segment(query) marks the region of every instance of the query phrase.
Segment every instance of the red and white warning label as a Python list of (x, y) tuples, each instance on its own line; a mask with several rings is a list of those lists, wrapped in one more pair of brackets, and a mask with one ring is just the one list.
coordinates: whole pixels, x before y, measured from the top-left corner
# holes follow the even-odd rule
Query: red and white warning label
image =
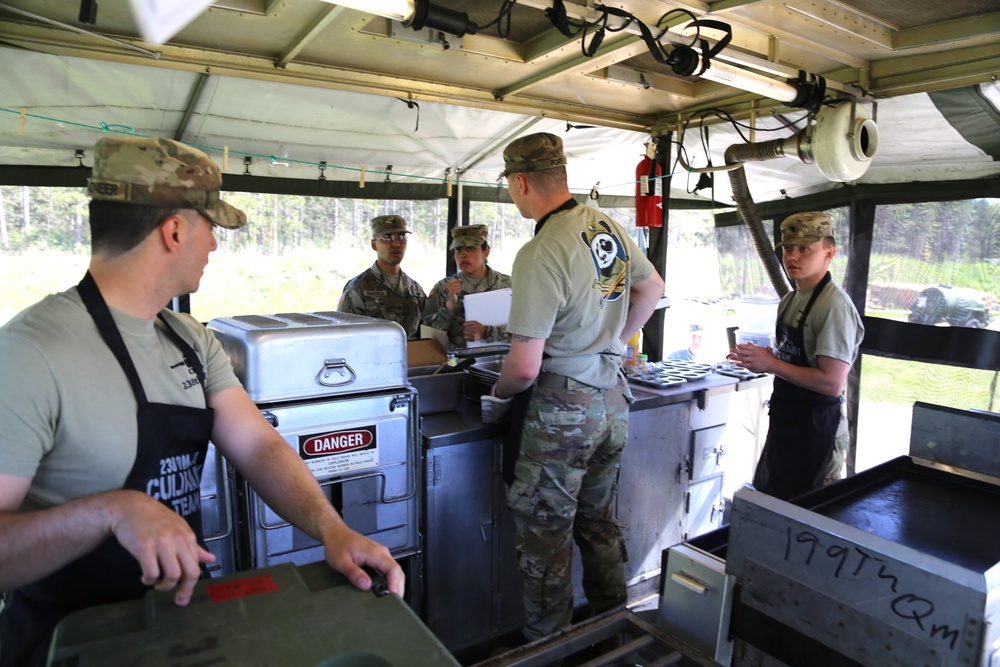
[(360, 427), (298, 436), (299, 454), (316, 477), (327, 477), (332, 475), (375, 467), (379, 466), (379, 453), (377, 427), (374, 424)]

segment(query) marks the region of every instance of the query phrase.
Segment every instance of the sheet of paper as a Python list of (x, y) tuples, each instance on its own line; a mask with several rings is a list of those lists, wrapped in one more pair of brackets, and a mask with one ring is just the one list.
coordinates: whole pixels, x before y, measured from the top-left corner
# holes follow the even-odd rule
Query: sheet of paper
[[(509, 318), (511, 303), (511, 289), (507, 288), (482, 293), (468, 294), (463, 297), (466, 321), (477, 321), (485, 325), (493, 326), (506, 324)], [(496, 344), (480, 340), (480, 341), (467, 341), (467, 348), (479, 347)]]
[(214, 4), (216, 0), (131, 0), (132, 11), (144, 40), (148, 43), (157, 46), (165, 43), (210, 6)]

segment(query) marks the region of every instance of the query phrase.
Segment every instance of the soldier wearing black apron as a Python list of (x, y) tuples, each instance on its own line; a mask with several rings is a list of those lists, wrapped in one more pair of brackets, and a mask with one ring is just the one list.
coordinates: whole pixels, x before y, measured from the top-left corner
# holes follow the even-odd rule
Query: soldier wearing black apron
[[(53, 630), (59, 621), (68, 614), (86, 607), (141, 597), (149, 589), (141, 581), (142, 573), (138, 561), (111, 536), (95, 550), (40, 580), (12, 592), (0, 620), (0, 665), (23, 666), (45, 664)], [(110, 312), (89, 271), (78, 286), (78, 290), (102, 337), (117, 359), (129, 381), (138, 403), (137, 416), (138, 435), (135, 461), (121, 489), (147, 492), (150, 482), (161, 478), (161, 462), (173, 459), (190, 461), (198, 472), (202, 468), (213, 425), (213, 409), (154, 403), (148, 401), (136, 370)], [(161, 314), (160, 319), (173, 343), (182, 351), (186, 363), (197, 377), (204, 391), (205, 377), (203, 367), (195, 352), (167, 323)], [(183, 516), (196, 535), (199, 544), (204, 546), (200, 508)], [(198, 488), (192, 492), (200, 498)], [(200, 473), (194, 477), (200, 483)]]
[[(770, 400), (770, 424), (762, 455), (754, 475), (753, 484), (756, 489), (782, 499), (790, 499), (821, 485), (827, 465), (833, 454), (835, 437), (841, 414), (841, 397), (825, 395), (796, 385), (780, 377), (775, 377), (773, 390)], [(803, 367), (810, 366), (806, 355), (803, 330), (810, 312), (818, 297), (832, 280), (828, 271), (814, 291), (798, 319), (797, 327), (784, 324), (783, 317), (791, 300), (778, 313), (776, 328), (777, 351), (775, 356), (788, 363)]]
[[(53, 629), (65, 615), (86, 607), (140, 597), (153, 585), (161, 591), (175, 590), (174, 603), (187, 605), (204, 564), (214, 559), (201, 538), (200, 482), (209, 436), (246, 478), (260, 485), (261, 498), (283, 518), (322, 543), (328, 563), (363, 591), (373, 585), (364, 565), (385, 573), (390, 592), (404, 594), (405, 576), (387, 548), (347, 526), (303, 461), (261, 414), (238, 381), (220, 343), (192, 318), (165, 314), (162, 305), (175, 295), (196, 292), (211, 252), (218, 247), (213, 228), (238, 229), (246, 224), (245, 214), (220, 199), (222, 172), (204, 152), (166, 138), (103, 137), (95, 144), (93, 169), (88, 184), (92, 253), (89, 271), (77, 289), (47, 296), (0, 327), (0, 423), (0, 536), (0, 589), (11, 592), (0, 616), (0, 667), (44, 664)], [(133, 410), (119, 367), (129, 382), (137, 407)]]
[(857, 356), (864, 329), (856, 308), (846, 293), (831, 281), (829, 266), (836, 252), (831, 219), (825, 212), (815, 211), (794, 214), (783, 221), (781, 227), (782, 262), (789, 279), (795, 283), (797, 291), (782, 297), (776, 324), (776, 350), (747, 343), (737, 345), (728, 357), (750, 370), (774, 374), (774, 388), (770, 402), (770, 424), (764, 448), (753, 479), (754, 486), (759, 490), (782, 499), (790, 499), (840, 477), (848, 438), (842, 414), (842, 396), (850, 368)]

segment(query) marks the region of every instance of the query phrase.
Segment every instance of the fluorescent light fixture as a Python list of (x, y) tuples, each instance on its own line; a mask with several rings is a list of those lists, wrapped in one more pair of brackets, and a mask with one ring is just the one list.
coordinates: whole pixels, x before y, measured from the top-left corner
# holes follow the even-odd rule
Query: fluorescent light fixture
[(415, 12), (416, 0), (323, 0), (334, 4), (402, 22), (412, 18)]
[(794, 85), (723, 63), (716, 60), (711, 60), (706, 71), (697, 76), (726, 85), (786, 103), (795, 100), (798, 94), (798, 90)]
[(418, 31), (425, 29), (437, 30), (461, 37), (468, 33), (475, 33), (479, 30), (477, 25), (469, 20), (468, 14), (434, 5), (428, 0), (323, 0), (333, 4), (373, 14), (401, 22), (403, 26)]

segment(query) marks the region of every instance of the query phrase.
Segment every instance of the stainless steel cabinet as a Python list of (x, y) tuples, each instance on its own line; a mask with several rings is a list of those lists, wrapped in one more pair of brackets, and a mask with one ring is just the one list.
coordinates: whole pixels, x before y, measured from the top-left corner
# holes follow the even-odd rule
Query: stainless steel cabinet
[(623, 456), (618, 488), (617, 515), (622, 524), (629, 557), (626, 567), (626, 581), (630, 589), (659, 575), (663, 551), (687, 538), (720, 526), (724, 511), (723, 482), (724, 433), (728, 416), (730, 391), (726, 390), (693, 400), (634, 410), (629, 415), (629, 441)]
[(449, 650), (458, 651), (520, 626), (523, 618), (520, 578), (513, 557), (513, 521), (506, 507), (499, 467), (499, 439), (488, 438), (425, 449), (425, 514), (424, 557), (426, 624)]
[[(506, 507), (505, 490), (500, 474), (500, 443), (504, 427), (486, 427), (479, 420), (478, 410), (462, 410), (445, 415), (426, 415), (421, 422), (424, 473), (423, 498), (424, 620), (446, 647), (455, 652), (521, 627), (523, 619), (522, 585), (515, 558), (513, 520)], [(616, 510), (628, 551), (625, 572), (630, 598), (655, 593), (664, 549), (682, 542), (686, 533), (697, 534), (720, 522), (723, 514), (722, 480), (722, 447), (718, 439), (728, 416), (728, 390), (696, 399), (664, 404), (637, 401), (630, 412), (628, 442), (621, 462)], [(578, 550), (574, 549), (574, 603), (584, 605), (581, 563)]]
[(617, 517), (621, 523), (629, 558), (625, 565), (626, 581), (630, 587), (660, 573), (662, 551), (682, 540), (684, 497), (687, 476), (686, 467), (687, 448), (683, 445), (689, 439), (688, 416), (689, 412), (688, 401), (646, 409), (634, 410), (629, 415), (628, 443), (623, 454), (618, 485)]

